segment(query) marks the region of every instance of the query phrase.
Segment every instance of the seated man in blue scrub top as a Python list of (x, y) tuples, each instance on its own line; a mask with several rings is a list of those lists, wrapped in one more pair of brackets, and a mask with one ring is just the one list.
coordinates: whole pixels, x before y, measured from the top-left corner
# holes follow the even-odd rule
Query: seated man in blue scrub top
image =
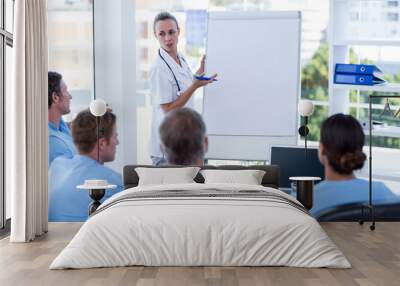
[(76, 153), (76, 149), (73, 143), (71, 132), (67, 124), (62, 119), (62, 115), (70, 113), (70, 101), (72, 98), (63, 79), (61, 74), (54, 72), (48, 72), (48, 115), (49, 149), (49, 166), (56, 157), (63, 156), (71, 157)]
[[(319, 158), (325, 169), (325, 180), (315, 186), (313, 207), (310, 211), (313, 216), (317, 218), (327, 210), (341, 205), (353, 203), (366, 203), (369, 198), (368, 196), (369, 184), (368, 180), (356, 178), (353, 171), (363, 167), (366, 156), (362, 150), (364, 143), (364, 134), (361, 126), (357, 120), (350, 115), (339, 114), (335, 114), (325, 120), (322, 125), (320, 135)], [(373, 201), (375, 204), (395, 202), (398, 201), (398, 197), (394, 194), (381, 182), (373, 182)]]
[(70, 158), (63, 156), (57, 157), (50, 166), (49, 173), (49, 221), (85, 221), (88, 216), (88, 207), (92, 200), (88, 195), (88, 191), (77, 189), (77, 186), (83, 184), (85, 180), (94, 179), (107, 180), (109, 184), (117, 185), (117, 188), (112, 190), (106, 190), (106, 194), (102, 201), (123, 190), (123, 184), (121, 175), (104, 165), (105, 162), (110, 162), (115, 159), (116, 147), (118, 143), (116, 127), (116, 117), (112, 112), (108, 111), (100, 118), (99, 123), (100, 136), (97, 141), (96, 123), (96, 119), (88, 109), (80, 112), (73, 121), (71, 126), (73, 139), (79, 153)]

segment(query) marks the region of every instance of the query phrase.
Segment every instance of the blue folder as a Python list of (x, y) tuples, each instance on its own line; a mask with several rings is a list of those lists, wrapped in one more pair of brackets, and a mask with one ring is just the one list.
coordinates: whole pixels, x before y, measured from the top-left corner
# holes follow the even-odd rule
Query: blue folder
[(339, 84), (344, 84), (365, 85), (372, 85), (381, 84), (385, 82), (386, 81), (372, 75), (367, 75), (347, 74), (342, 74), (336, 73), (334, 79), (334, 83)]
[(379, 76), (382, 75), (382, 71), (377, 67), (374, 65), (366, 65), (346, 64), (336, 64), (335, 69), (335, 73), (350, 74), (371, 75)]

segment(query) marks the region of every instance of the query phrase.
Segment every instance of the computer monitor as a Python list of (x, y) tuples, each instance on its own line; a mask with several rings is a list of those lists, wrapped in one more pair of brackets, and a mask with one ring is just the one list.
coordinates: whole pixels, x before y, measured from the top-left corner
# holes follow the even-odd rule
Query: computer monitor
[(270, 162), (274, 165), (279, 165), (280, 169), (280, 188), (290, 188), (291, 184), (289, 177), (296, 176), (312, 176), (324, 178), (324, 167), (320, 162), (318, 158), (318, 148), (307, 148), (307, 153), (305, 153), (304, 147), (296, 146), (271, 146), (271, 158)]

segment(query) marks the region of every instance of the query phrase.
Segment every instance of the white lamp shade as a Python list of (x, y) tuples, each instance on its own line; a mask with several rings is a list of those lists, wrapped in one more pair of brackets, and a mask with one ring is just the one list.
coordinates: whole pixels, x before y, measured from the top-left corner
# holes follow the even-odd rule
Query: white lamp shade
[(307, 100), (300, 100), (299, 104), (298, 105), (298, 111), (301, 116), (311, 116), (314, 110), (314, 105), (311, 101)]
[(106, 112), (107, 111), (107, 107), (105, 101), (102, 99), (94, 99), (90, 104), (90, 110), (91, 114), (97, 117), (99, 116), (103, 116)]

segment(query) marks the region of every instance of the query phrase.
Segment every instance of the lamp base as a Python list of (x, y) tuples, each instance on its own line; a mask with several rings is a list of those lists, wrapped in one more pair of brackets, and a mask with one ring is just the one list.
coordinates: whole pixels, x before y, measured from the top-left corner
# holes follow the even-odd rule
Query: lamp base
[(302, 181), (298, 180), (297, 182), (296, 180), (296, 188), (297, 192), (296, 196), (297, 200), (301, 202), (304, 206), (306, 208), (309, 210), (312, 208), (313, 204), (313, 200), (314, 182), (311, 180), (307, 181)]
[(105, 189), (90, 189), (89, 191), (89, 195), (93, 200), (93, 202), (89, 205), (89, 209), (88, 210), (89, 216), (94, 212), (95, 212), (100, 205), (101, 204), (100, 200), (104, 197), (105, 193)]

